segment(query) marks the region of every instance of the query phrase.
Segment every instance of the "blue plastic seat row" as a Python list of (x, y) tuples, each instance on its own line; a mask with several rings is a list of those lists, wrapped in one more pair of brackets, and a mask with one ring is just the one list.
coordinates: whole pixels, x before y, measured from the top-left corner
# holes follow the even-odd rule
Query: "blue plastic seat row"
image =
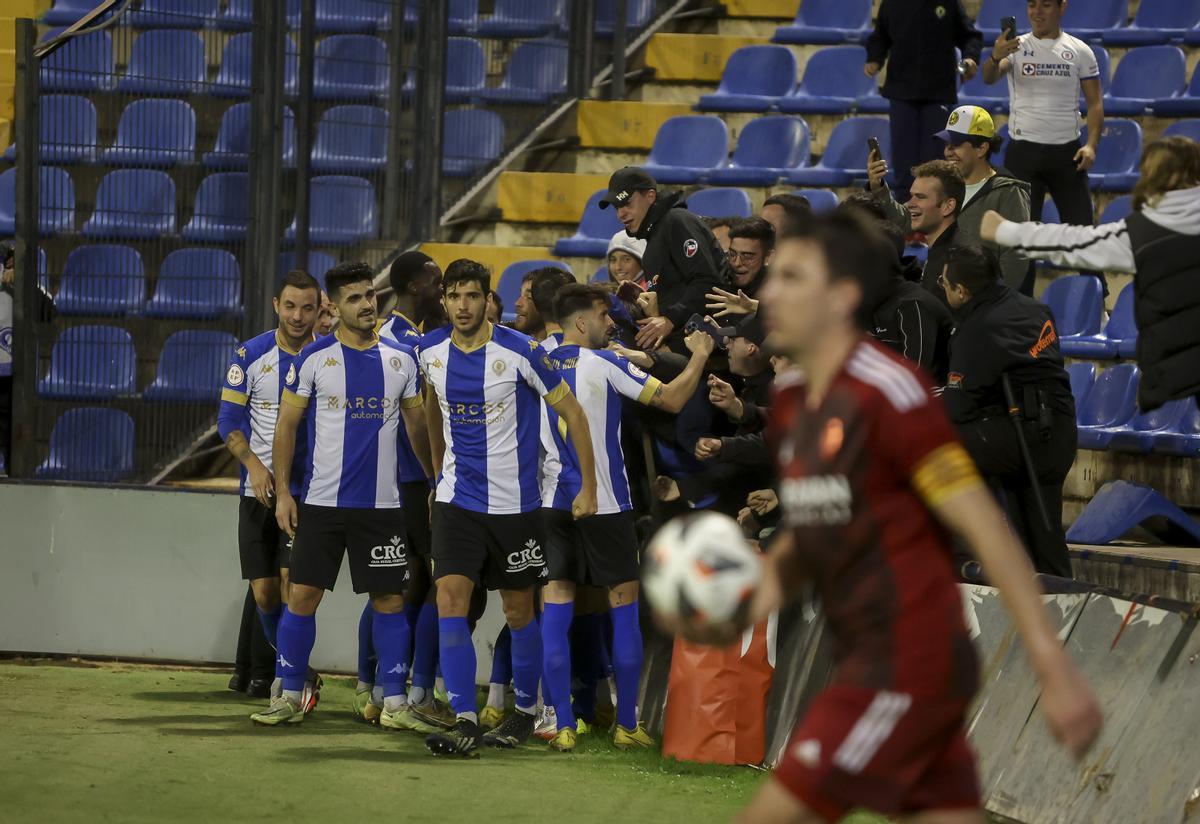
[(834, 44), (864, 41), (870, 31), (873, 0), (805, 0), (800, 4), (793, 24), (777, 28), (773, 39), (775, 43), (798, 44)]
[(1193, 456), (1200, 454), (1200, 411), (1194, 398), (1171, 401), (1151, 412), (1142, 412), (1137, 409), (1136, 401), (1140, 372), (1135, 364), (1121, 363), (1106, 369), (1088, 387), (1086, 371), (1076, 368), (1081, 383), (1077, 414), (1079, 447), (1090, 449)]
[(48, 457), (35, 469), (35, 477), (46, 480), (62, 480), (101, 483), (112, 483), (129, 479), (134, 474), (135, 432), (133, 419), (123, 410), (105, 407), (83, 407), (66, 410), (56, 421), (50, 437)]

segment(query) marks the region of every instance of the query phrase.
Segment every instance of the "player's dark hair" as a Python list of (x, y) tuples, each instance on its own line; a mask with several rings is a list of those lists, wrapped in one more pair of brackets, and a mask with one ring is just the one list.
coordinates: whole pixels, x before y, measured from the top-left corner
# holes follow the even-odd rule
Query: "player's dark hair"
[(952, 246), (947, 255), (945, 277), (950, 283), (963, 286), (973, 295), (978, 295), (1000, 280), (1000, 267), (995, 254), (979, 245)]
[(779, 205), (783, 210), (787, 220), (800, 220), (810, 218), (814, 213), (810, 202), (806, 196), (784, 193), (768, 197), (764, 202), (763, 206)]
[(275, 292), (275, 298), (281, 298), (284, 288), (291, 287), (303, 290), (312, 289), (316, 291), (318, 304), (320, 300), (321, 290), (319, 282), (311, 275), (304, 270), (291, 269), (280, 279)]
[(422, 274), (427, 264), (435, 262), (429, 256), (413, 249), (402, 254), (395, 259), (389, 269), (389, 282), (393, 291), (398, 295), (406, 292), (412, 280)]
[(453, 288), (465, 283), (475, 283), (486, 296), (491, 290), (491, 272), (481, 263), (468, 259), (457, 259), (449, 264), (444, 273), (442, 281), (443, 293), (449, 293)]
[(503, 300), (497, 291), (489, 289), (485, 291), (497, 308), (497, 313), (503, 320), (504, 310), (505, 308)]
[(780, 241), (799, 240), (814, 244), (822, 250), (830, 282), (850, 278), (858, 283), (863, 293), (862, 306), (874, 307), (891, 286), (895, 256), (890, 243), (881, 232), (877, 222), (854, 209), (816, 215), (810, 220), (786, 224), (780, 234)]
[(327, 292), (334, 301), (340, 297), (340, 290), (347, 285), (364, 281), (374, 283), (374, 273), (371, 267), (365, 262), (344, 262), (335, 265), (326, 272), (325, 279)]
[(864, 191), (855, 191), (842, 200), (836, 208), (840, 211), (857, 210), (875, 220), (888, 221), (889, 213), (882, 203), (873, 195)]
[(914, 178), (937, 178), (941, 187), (944, 199), (954, 199), (956, 204), (955, 211), (956, 216), (960, 212), (965, 200), (965, 182), (955, 162), (944, 160), (935, 160), (913, 167), (912, 172)]
[(555, 314), (555, 298), (562, 287), (576, 282), (573, 275), (554, 267), (546, 267), (533, 271), (530, 291), (532, 300), (536, 309), (545, 321), (557, 323), (559, 318)]
[(608, 305), (608, 293), (601, 288), (590, 284), (575, 283), (564, 286), (559, 289), (555, 298), (554, 315), (560, 323), (578, 312), (590, 310), (597, 302)]
[(705, 217), (701, 219), (710, 231), (714, 230), (721, 227), (727, 227), (731, 229), (741, 219), (734, 216), (722, 216), (718, 217)]
[(760, 241), (764, 255), (768, 254), (775, 246), (776, 232), (773, 225), (760, 217), (751, 217), (737, 222), (730, 230), (730, 240), (738, 238)]

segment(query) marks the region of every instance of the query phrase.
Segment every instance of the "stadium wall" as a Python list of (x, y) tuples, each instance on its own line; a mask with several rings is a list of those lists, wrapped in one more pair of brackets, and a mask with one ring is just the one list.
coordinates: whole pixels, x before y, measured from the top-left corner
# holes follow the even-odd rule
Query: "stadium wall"
[[(156, 489), (136, 489), (0, 482), (0, 651), (224, 663), (232, 662), (245, 589), (240, 577), (236, 538), (238, 497), (234, 494)], [(352, 593), (348, 569), (343, 561), (337, 591), (327, 594), (318, 613), (318, 639), (311, 664), (320, 670), (353, 672), (356, 668), (356, 628), (365, 597)], [(503, 620), (497, 602), (490, 605), (476, 633), (480, 683), (486, 683), (491, 668), (491, 644)]]

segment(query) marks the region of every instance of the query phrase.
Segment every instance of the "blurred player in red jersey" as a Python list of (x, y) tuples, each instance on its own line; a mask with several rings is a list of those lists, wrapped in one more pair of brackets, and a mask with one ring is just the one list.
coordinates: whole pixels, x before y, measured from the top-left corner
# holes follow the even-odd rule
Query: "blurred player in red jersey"
[[(951, 561), (951, 531), (968, 543), (1010, 610), (1043, 689), (1040, 707), (1055, 737), (1074, 753), (1081, 754), (1097, 736), (1102, 720), (1093, 693), (1064, 651), (1048, 621), (1030, 563), (959, 442), (940, 404), (924, 389), (931, 381), (859, 331), (855, 311), (889, 277), (881, 239), (854, 215), (833, 215), (815, 219), (782, 235), (762, 298), (772, 345), (793, 359), (805, 377), (778, 391), (769, 434), (778, 457), (783, 525), (764, 559), (764, 579), (747, 620), (758, 620), (797, 596), (804, 581), (814, 583), (835, 642), (836, 676), (798, 725), (778, 768), (740, 817), (753, 824), (834, 822), (856, 807), (937, 824), (983, 823), (974, 760), (964, 732), (965, 713), (977, 686), (978, 667)], [(706, 630), (707, 640), (727, 642), (743, 627), (725, 626)]]

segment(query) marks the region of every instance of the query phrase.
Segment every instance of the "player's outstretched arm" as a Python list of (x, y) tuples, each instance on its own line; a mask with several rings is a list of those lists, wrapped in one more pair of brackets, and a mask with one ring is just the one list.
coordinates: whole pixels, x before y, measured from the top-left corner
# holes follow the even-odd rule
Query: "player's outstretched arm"
[(1082, 755), (1095, 740), (1103, 723), (1099, 705), (1090, 687), (1060, 643), (1049, 621), (1036, 584), (1033, 569), (1023, 548), (985, 487), (979, 483), (953, 494), (931, 507), (945, 526), (963, 538), (981, 564), (988, 580), (997, 587), (1014, 621), (1043, 689), (1039, 704), (1053, 735), (1076, 756)]
[(402, 414), (409, 441), (426, 477), (435, 477), (432, 465), (430, 436), (427, 430), (427, 418), (423, 404), (409, 407), (402, 407)]
[(432, 472), (432, 477), (437, 478), (441, 475), (445, 451), (444, 429), (439, 397), (431, 384), (426, 382), (425, 414), (426, 425)]
[(705, 366), (715, 347), (715, 340), (705, 332), (697, 330), (686, 337), (685, 344), (692, 354), (684, 371), (669, 383), (661, 386), (649, 399), (649, 405), (673, 413), (678, 413), (695, 393), (703, 376)]
[(280, 527), (290, 536), (294, 536), (298, 517), (296, 504), (290, 492), (290, 478), (294, 456), (297, 430), (305, 412), (305, 407), (288, 401), (290, 393), (285, 393), (285, 402), (280, 404), (272, 450), (273, 465), (275, 469), (276, 485), (276, 517)]
[(581, 406), (575, 396), (571, 392), (567, 392), (550, 405), (566, 424), (567, 430), (579, 462), (582, 487), (572, 506), (572, 514), (577, 519), (594, 514), (597, 510), (596, 472), (589, 424)]

